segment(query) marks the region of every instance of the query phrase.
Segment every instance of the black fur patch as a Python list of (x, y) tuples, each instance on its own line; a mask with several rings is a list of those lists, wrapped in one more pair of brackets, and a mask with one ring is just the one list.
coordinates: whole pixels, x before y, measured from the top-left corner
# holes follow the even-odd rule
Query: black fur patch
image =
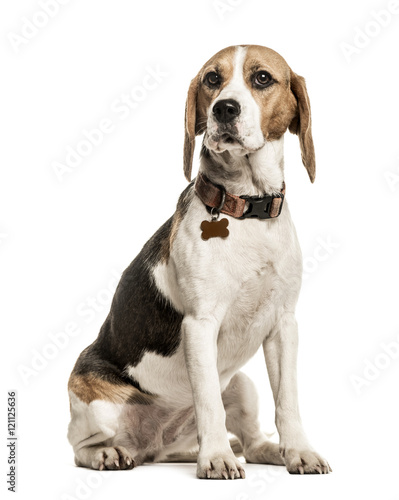
[(95, 342), (82, 352), (74, 368), (74, 373), (81, 375), (93, 373), (99, 377), (114, 383), (129, 383), (141, 390), (139, 383), (126, 376), (124, 372), (127, 366), (136, 366), (140, 361), (146, 352), (153, 352), (166, 357), (176, 352), (181, 340), (180, 330), (183, 317), (158, 291), (151, 273), (152, 269), (169, 255), (172, 227), (181, 220), (187, 210), (188, 204), (192, 194), (192, 182), (180, 196), (176, 212), (153, 236), (144, 246), (138, 255), (124, 272), (115, 293), (109, 314), (105, 321)]

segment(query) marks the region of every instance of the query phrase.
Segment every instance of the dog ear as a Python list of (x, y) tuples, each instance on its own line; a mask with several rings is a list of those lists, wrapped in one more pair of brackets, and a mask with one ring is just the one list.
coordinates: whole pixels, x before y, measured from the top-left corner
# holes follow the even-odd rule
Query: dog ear
[(191, 181), (192, 164), (195, 145), (195, 138), (197, 130), (196, 124), (197, 114), (197, 98), (199, 83), (199, 77), (198, 75), (191, 81), (188, 92), (185, 109), (185, 127), (184, 150), (183, 162), (184, 164), (184, 174), (187, 180)]
[(299, 136), (300, 147), (301, 149), (302, 161), (308, 173), (310, 179), (313, 184), (315, 178), (315, 153), (311, 128), (311, 113), (309, 97), (307, 91), (304, 77), (295, 74), (291, 69), (291, 90), (297, 101), (297, 111), (289, 127), (290, 132)]

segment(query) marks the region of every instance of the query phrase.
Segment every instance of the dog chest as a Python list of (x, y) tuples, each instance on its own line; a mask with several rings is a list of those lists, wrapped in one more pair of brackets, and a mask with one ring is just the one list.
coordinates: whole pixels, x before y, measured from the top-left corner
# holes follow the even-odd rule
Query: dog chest
[(160, 264), (154, 270), (154, 275), (157, 286), (160, 291), (180, 313), (202, 316), (212, 315), (218, 317), (221, 325), (218, 340), (219, 363), (222, 371), (244, 364), (249, 358), (253, 356), (265, 337), (277, 321), (279, 311), (295, 302), (300, 287), (300, 252), (289, 216), (287, 206), (280, 219), (271, 221), (249, 220), (242, 221), (229, 218), (230, 235), (226, 238), (214, 238), (204, 241), (201, 237), (200, 224), (209, 215), (200, 201), (194, 198), (186, 215), (180, 226), (173, 245), (169, 262)]
[(201, 223), (210, 217), (201, 201), (195, 196), (178, 230), (171, 252), (171, 259), (163, 268), (161, 273), (159, 266), (156, 274), (161, 290), (176, 308), (185, 314), (213, 313), (215, 309), (223, 309), (223, 304), (230, 308), (234, 304), (245, 309), (257, 307), (259, 300), (263, 300), (269, 288), (277, 289), (286, 285), (300, 270), (301, 255), (289, 214), (288, 206), (284, 206), (284, 210), (279, 219), (270, 221), (260, 220), (238, 220), (227, 216), (229, 223), (229, 235), (225, 238), (216, 237), (205, 241), (201, 238)]

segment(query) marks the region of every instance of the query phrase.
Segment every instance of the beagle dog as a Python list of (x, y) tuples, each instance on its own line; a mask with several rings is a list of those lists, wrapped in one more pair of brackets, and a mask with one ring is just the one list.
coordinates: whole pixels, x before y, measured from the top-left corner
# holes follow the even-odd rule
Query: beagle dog
[[(130, 469), (145, 462), (158, 461), (197, 461), (198, 478), (245, 478), (243, 464), (237, 457), (242, 454), (247, 462), (284, 465), (291, 474), (326, 473), (331, 471), (328, 463), (310, 445), (302, 427), (298, 407), (296, 374), (297, 336), (295, 309), (301, 285), (302, 257), (295, 230), (285, 198), (283, 150), (283, 137), (287, 129), (298, 136), (304, 165), (312, 182), (315, 177), (315, 157), (311, 129), (310, 105), (304, 79), (293, 72), (282, 57), (272, 49), (253, 45), (238, 45), (221, 50), (205, 64), (190, 84), (185, 111), (184, 172), (190, 182), (196, 135), (204, 134), (198, 175), (181, 194), (174, 215), (154, 234), (123, 274), (114, 296), (111, 308), (96, 340), (80, 354), (69, 380), (71, 419), (68, 434), (77, 465), (97, 469)], [(252, 381), (239, 370), (256, 353), (262, 345), (275, 403), (275, 420), (280, 440), (279, 444), (269, 441), (260, 429), (257, 417), (257, 394)], [(228, 431), (236, 437), (230, 443)]]

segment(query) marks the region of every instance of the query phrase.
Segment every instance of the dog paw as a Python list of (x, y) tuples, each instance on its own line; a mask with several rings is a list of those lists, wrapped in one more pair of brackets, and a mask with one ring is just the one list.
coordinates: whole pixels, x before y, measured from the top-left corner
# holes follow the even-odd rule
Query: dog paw
[(122, 470), (133, 469), (135, 465), (134, 460), (128, 451), (124, 447), (120, 446), (113, 447), (107, 447), (99, 449), (94, 456), (92, 462), (92, 468), (98, 470)]
[(284, 459), (279, 451), (279, 445), (270, 441), (266, 441), (261, 444), (244, 450), (244, 457), (248, 463), (259, 463), (277, 465), (285, 465)]
[(312, 450), (304, 450), (300, 451), (296, 449), (282, 449), (280, 452), (284, 458), (287, 470), (291, 474), (327, 474), (332, 471), (332, 470), (327, 461), (314, 451)]
[(216, 454), (210, 457), (199, 457), (197, 465), (197, 476), (202, 479), (234, 479), (245, 478), (245, 472), (240, 461), (235, 456), (231, 451), (228, 452)]

